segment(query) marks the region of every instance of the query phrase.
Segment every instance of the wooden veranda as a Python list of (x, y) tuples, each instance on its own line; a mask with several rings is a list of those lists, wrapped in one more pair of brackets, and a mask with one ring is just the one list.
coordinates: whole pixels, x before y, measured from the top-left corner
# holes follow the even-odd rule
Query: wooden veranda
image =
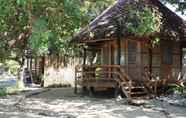
[(105, 90), (111, 88), (115, 89), (115, 96), (117, 96), (118, 95), (120, 90), (128, 99), (129, 100), (145, 98), (149, 98), (158, 94), (158, 88), (167, 86), (167, 85), (171, 84), (175, 84), (179, 85), (181, 84), (181, 80), (175, 79), (165, 79), (161, 80), (153, 78), (144, 74), (148, 74), (148, 72), (145, 72), (145, 69), (143, 74), (144, 78), (135, 80), (128, 75), (126, 70), (125, 68), (120, 66), (121, 65), (90, 65), (92, 66), (84, 65), (77, 65), (75, 69), (75, 93), (79, 92), (78, 91), (78, 86), (81, 86), (84, 91), (86, 89), (89, 93), (89, 95), (92, 95), (92, 89)]

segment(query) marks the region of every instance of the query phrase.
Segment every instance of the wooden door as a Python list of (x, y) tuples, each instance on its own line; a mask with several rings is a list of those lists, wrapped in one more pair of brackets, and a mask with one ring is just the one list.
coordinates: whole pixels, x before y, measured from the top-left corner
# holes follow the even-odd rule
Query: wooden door
[(141, 71), (140, 64), (141, 60), (140, 47), (140, 43), (136, 41), (130, 40), (128, 40), (127, 43), (127, 67), (128, 73), (131, 77), (133, 79), (137, 80), (141, 79)]
[(173, 44), (170, 40), (169, 42), (167, 41), (163, 41), (161, 44), (161, 55), (162, 57), (161, 66), (162, 64), (161, 69), (161, 78), (164, 79), (172, 78), (172, 73), (173, 57)]

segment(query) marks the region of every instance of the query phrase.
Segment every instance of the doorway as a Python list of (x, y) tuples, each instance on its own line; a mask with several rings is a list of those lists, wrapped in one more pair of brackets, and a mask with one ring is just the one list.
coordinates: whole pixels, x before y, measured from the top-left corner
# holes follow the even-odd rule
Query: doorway
[(139, 66), (139, 65), (141, 61), (140, 62), (141, 57), (140, 52), (140, 43), (136, 42), (138, 41), (128, 40), (127, 43), (127, 61), (128, 69), (128, 73), (131, 77), (133, 79), (137, 80), (142, 77), (140, 76), (141, 74), (140, 70), (141, 70)]

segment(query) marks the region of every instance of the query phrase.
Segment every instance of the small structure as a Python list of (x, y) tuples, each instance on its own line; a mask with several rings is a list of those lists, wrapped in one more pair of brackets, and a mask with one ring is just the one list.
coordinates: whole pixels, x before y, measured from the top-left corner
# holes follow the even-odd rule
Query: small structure
[(75, 85), (75, 92), (77, 92), (77, 86), (80, 85), (91, 93), (92, 90), (98, 90), (102, 89), (115, 88), (115, 94), (117, 94), (120, 88), (125, 95), (130, 99), (143, 97), (147, 95), (156, 93), (160, 92), (158, 87), (164, 86), (170, 83), (175, 83), (180, 84), (180, 80), (175, 78), (177, 78), (180, 76), (180, 72), (182, 71), (183, 63), (183, 50), (186, 46), (186, 26), (183, 20), (173, 12), (165, 6), (158, 0), (146, 0), (147, 4), (158, 9), (158, 11), (162, 14), (163, 20), (163, 27), (159, 33), (153, 35), (160, 37), (160, 42), (153, 47), (145, 45), (151, 45), (151, 36), (143, 36), (141, 37), (128, 34), (121, 32), (122, 25), (115, 22), (116, 20), (123, 17), (126, 14), (122, 14), (123, 6), (128, 3), (133, 4), (134, 0), (118, 0), (115, 4), (104, 11), (101, 15), (96, 18), (86, 27), (73, 37), (73, 41), (79, 43), (86, 45), (84, 49), (84, 60), (83, 65), (76, 66)]

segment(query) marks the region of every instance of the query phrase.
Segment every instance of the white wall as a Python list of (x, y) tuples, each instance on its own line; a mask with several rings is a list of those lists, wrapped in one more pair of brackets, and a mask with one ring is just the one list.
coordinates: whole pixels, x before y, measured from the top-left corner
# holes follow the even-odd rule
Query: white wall
[(79, 59), (74, 59), (72, 64), (71, 61), (68, 65), (67, 63), (67, 67), (60, 67), (57, 69), (53, 67), (51, 67), (45, 68), (44, 81), (44, 87), (47, 87), (53, 85), (71, 85), (72, 87), (74, 86), (75, 74), (75, 66), (79, 64), (81, 64), (81, 60)]

